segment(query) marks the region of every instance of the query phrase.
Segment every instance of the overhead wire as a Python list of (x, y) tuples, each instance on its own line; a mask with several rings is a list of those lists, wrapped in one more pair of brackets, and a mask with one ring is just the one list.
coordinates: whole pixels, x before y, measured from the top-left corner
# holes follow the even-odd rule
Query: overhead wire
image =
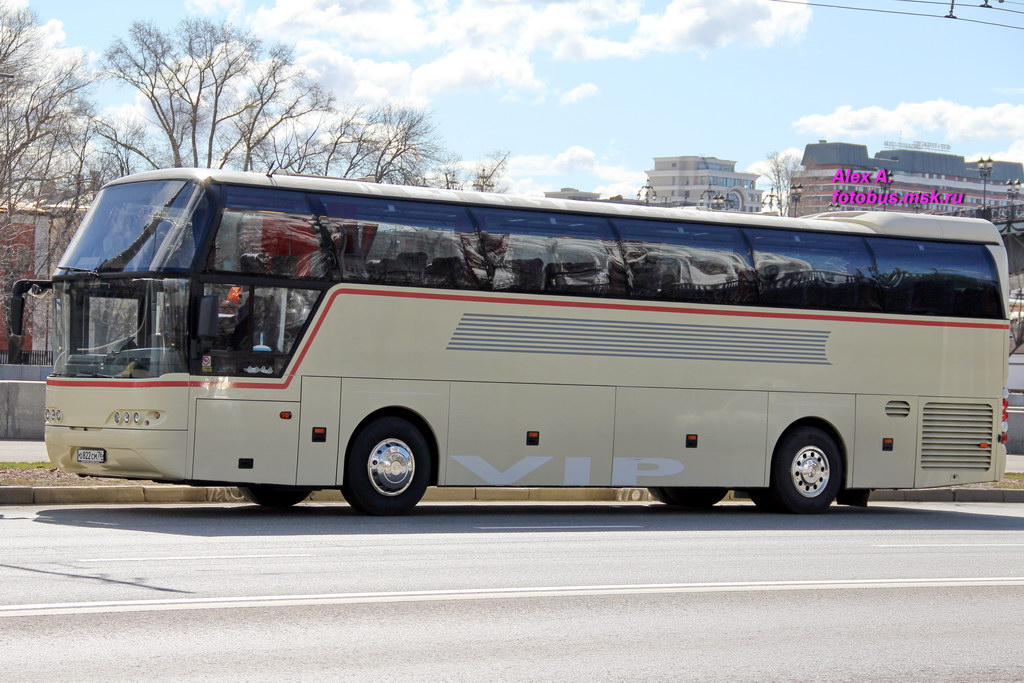
[[(987, 25), (1015, 30), (1024, 30), (1024, 26), (1019, 26), (955, 16), (951, 6), (949, 15), (942, 15), (864, 7), (858, 7), (800, 0), (769, 0), (767, 1), (788, 4), (796, 4), (805, 6), (840, 9), (876, 13), (944, 19), (951, 19), (964, 22)], [(902, 2), (913, 2), (921, 4), (932, 4), (945, 6), (947, 3), (934, 0), (895, 0)], [(1024, 14), (1016, 10), (1008, 10), (989, 6), (988, 9), (1002, 9), (1010, 12)], [(975, 7), (962, 5), (960, 7), (974, 9)], [(1024, 4), (1019, 2), (1015, 2), (1012, 4)], [(977, 8), (984, 8), (980, 4)]]

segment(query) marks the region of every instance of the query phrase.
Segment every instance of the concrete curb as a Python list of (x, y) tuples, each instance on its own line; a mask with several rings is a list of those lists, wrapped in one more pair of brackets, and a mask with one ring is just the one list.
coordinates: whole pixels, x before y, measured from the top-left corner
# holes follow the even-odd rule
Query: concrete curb
[[(235, 503), (246, 502), (235, 487), (198, 487), (168, 484), (160, 485), (34, 487), (0, 487), (0, 505), (148, 503)], [(641, 502), (654, 500), (645, 488), (523, 488), (501, 487), (475, 488), (468, 487), (448, 488), (430, 487), (423, 498), (423, 502), (583, 502)], [(874, 491), (869, 499), (873, 502), (901, 501), (914, 502), (979, 502), (1024, 503), (1024, 489), (945, 488), (912, 490)], [(344, 498), (338, 490), (314, 491), (309, 500), (317, 502), (343, 502)], [(725, 499), (744, 501), (749, 499), (731, 492)]]

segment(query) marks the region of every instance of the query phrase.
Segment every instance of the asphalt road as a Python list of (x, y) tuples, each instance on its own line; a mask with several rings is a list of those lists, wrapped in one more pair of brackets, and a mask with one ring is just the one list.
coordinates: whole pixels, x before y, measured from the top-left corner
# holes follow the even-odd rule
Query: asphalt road
[(236, 505), (0, 507), (0, 681), (234, 680), (766, 680), (1019, 680), (1024, 678), (1024, 505), (888, 503), (862, 510), (836, 507), (826, 515), (807, 517), (761, 514), (748, 505), (726, 504), (706, 513), (675, 513), (657, 504), (426, 504), (407, 518), (356, 517), (345, 505), (305, 504), (283, 513)]

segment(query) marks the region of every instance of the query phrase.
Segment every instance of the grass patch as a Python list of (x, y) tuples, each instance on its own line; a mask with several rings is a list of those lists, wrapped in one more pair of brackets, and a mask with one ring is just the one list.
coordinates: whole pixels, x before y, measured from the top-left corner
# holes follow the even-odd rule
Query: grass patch
[(55, 466), (48, 461), (44, 462), (32, 462), (28, 463), (24, 462), (0, 462), (0, 469), (23, 469), (28, 470), (39, 469), (43, 469), (47, 470), (51, 469)]
[(1008, 472), (1004, 474), (1004, 478), (1020, 480), (1024, 480), (1024, 473)]

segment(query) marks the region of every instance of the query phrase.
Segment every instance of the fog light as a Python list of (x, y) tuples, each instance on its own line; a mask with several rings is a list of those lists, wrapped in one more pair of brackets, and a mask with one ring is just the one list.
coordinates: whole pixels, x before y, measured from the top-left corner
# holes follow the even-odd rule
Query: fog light
[(114, 419), (115, 423), (120, 423), (121, 415), (119, 411), (118, 411), (114, 413)]
[(44, 412), (45, 420), (49, 422), (52, 418), (52, 413), (50, 409), (46, 408)]
[(137, 425), (140, 421), (141, 417), (139, 412), (134, 412), (133, 416), (133, 420)]
[(126, 424), (130, 422), (130, 414), (128, 411), (124, 411), (123, 416), (123, 420)]
[(58, 421), (58, 422), (62, 420), (62, 410), (58, 409), (54, 411), (54, 416), (56, 421)]

